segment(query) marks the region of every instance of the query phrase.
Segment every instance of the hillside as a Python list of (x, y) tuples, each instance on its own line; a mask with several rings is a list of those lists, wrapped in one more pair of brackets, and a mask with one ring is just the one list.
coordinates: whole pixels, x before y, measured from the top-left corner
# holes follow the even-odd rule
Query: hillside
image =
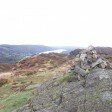
[(61, 75), (65, 74), (66, 70), (66, 63), (68, 68), (69, 67), (67, 63), (69, 60), (68, 56), (64, 54), (51, 53), (49, 54), (43, 54), (31, 56), (23, 59), (17, 62), (16, 65), (14, 65), (12, 70), (7, 72), (8, 71), (0, 73), (0, 112), (12, 112), (12, 110), (16, 109), (23, 105), (34, 96), (36, 92), (35, 90), (37, 87), (38, 86), (44, 82), (51, 79), (53, 77), (61, 76)]
[(0, 72), (4, 72), (11, 71), (11, 69), (15, 66), (12, 64), (0, 64)]
[(19, 60), (25, 57), (26, 56), (28, 56), (40, 53), (41, 52), (52, 50), (53, 50), (53, 48), (45, 46), (39, 45), (0, 45), (0, 63), (14, 63)]
[(59, 67), (63, 64), (70, 60), (71, 59), (67, 56), (69, 55), (64, 54), (54, 53), (51, 53), (47, 54), (42, 54), (31, 56), (28, 57), (21, 60), (16, 63), (14, 68), (13, 69), (17, 75), (18, 73), (20, 74), (26, 72), (37, 72), (41, 71), (42, 73), (42, 71), (51, 70), (57, 67)]

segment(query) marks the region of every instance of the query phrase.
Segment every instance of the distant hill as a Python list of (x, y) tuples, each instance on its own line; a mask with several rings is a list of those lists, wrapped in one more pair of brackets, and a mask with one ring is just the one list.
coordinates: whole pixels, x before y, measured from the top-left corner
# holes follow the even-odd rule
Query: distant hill
[(25, 57), (25, 56), (29, 56), (37, 54), (41, 52), (50, 51), (51, 50), (55, 50), (52, 48), (47, 46), (39, 45), (0, 45), (0, 63), (14, 63), (19, 60)]
[(107, 55), (112, 56), (112, 48), (110, 47), (96, 47), (96, 49), (98, 53)]
[[(112, 56), (112, 48), (110, 47), (95, 47), (96, 51), (100, 54), (104, 54), (110, 56)], [(78, 54), (82, 49), (76, 49), (72, 51), (71, 50), (70, 55), (74, 55), (74, 56)]]
[(67, 50), (63, 52), (67, 54), (68, 54), (75, 49), (76, 49), (80, 47), (72, 46), (62, 46), (58, 47), (53, 47), (56, 49), (64, 49)]

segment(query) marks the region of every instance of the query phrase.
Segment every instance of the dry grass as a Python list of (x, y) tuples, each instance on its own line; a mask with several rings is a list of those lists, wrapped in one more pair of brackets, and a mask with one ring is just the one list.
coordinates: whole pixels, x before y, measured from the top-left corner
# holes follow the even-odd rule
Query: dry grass
[(46, 71), (48, 72), (43, 72), (33, 73), (35, 74), (31, 73), (25, 74), (17, 76), (13, 76), (13, 77), (11, 76), (6, 78), (6, 76), (0, 80), (3, 80), (1, 81), (2, 86), (0, 88), (0, 112), (11, 112), (15, 109), (20, 107), (21, 105), (26, 103), (30, 97), (31, 95), (32, 97), (35, 90), (35, 88), (27, 89), (25, 89), (31, 85), (33, 85), (40, 84), (49, 79), (53, 76), (52, 72), (50, 71)]
[(13, 78), (11, 77), (7, 77), (9, 76), (5, 77), (7, 76), (0, 78), (0, 87), (1, 87), (6, 84), (9, 84), (13, 82)]

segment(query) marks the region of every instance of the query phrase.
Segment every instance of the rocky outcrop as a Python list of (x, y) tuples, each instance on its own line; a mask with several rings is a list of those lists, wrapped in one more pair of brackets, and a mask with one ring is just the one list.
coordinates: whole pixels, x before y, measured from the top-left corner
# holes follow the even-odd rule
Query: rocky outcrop
[(28, 104), (21, 108), (13, 112), (111, 112), (112, 108), (112, 70), (107, 70), (101, 69), (97, 68), (99, 69), (95, 69), (87, 76), (85, 86), (82, 86), (83, 81), (77, 81), (75, 80), (71, 82), (64, 82), (60, 84), (59, 84), (57, 80), (53, 80), (46, 82), (39, 87), (38, 90), (38, 95), (28, 103)]
[(98, 67), (103, 69), (107, 68), (105, 69), (110, 69), (112, 68), (110, 63), (107, 61), (109, 60), (107, 60), (103, 57), (99, 55), (93, 46), (89, 46), (87, 49), (83, 50), (76, 55), (75, 61), (73, 65), (71, 70), (73, 74), (74, 76), (74, 74), (78, 74), (80, 76), (84, 77), (93, 69)]

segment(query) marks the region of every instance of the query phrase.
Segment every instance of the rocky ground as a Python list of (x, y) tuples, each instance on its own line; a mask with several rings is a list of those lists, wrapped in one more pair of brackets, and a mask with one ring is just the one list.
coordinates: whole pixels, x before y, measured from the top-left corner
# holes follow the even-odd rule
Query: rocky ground
[(95, 69), (87, 76), (86, 81), (82, 80), (81, 81), (75, 80), (69, 81), (68, 78), (62, 79), (53, 79), (49, 81), (46, 82), (39, 87), (38, 86), (37, 92), (37, 96), (33, 99), (26, 105), (19, 109), (12, 112), (111, 112), (112, 108), (112, 70), (99, 69)]

